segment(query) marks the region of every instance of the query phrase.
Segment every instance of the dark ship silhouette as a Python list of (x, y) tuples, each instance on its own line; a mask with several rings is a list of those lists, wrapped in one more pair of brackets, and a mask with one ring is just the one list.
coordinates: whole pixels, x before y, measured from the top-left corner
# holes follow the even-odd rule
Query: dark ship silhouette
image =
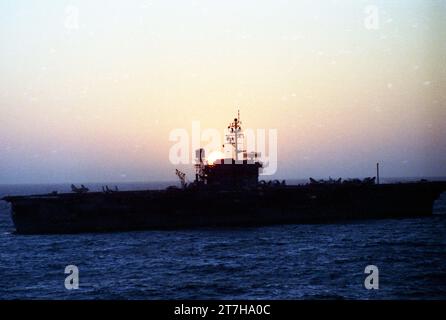
[(446, 182), (432, 182), (424, 181), (409, 183), (379, 184), (379, 170), (376, 178), (345, 180), (315, 180), (310, 177), (310, 183), (303, 185), (286, 185), (285, 181), (259, 181), (259, 172), (262, 168), (262, 163), (257, 160), (257, 154), (239, 150), (239, 139), (243, 137), (240, 115), (228, 127), (227, 143), (234, 147), (233, 157), (216, 161), (212, 163), (206, 161), (203, 148), (196, 151), (196, 174), (194, 183), (187, 184), (184, 173), (176, 169), (182, 188), (170, 187), (164, 190), (122, 191), (103, 187), (103, 192), (91, 192), (83, 185), (79, 188), (72, 184), (72, 193), (60, 194), (56, 192), (44, 195), (22, 196), (8, 196), (3, 199), (11, 204), (12, 217), (17, 233), (25, 234), (96, 232), (204, 227), (229, 227), (254, 226), (276, 224), (323, 223), (354, 219), (395, 218), (425, 216), (432, 215), (433, 203), (446, 188)]

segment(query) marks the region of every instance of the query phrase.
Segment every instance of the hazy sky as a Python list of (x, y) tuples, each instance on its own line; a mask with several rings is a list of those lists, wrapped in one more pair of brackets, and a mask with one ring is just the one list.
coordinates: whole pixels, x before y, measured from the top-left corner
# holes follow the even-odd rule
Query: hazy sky
[[(245, 126), (253, 128), (274, 128), (278, 130), (279, 155), (277, 178), (374, 176), (375, 162), (382, 162), (382, 176), (446, 176), (446, 1), (409, 0), (357, 1), (258, 1), (179, 1), (105, 1), (0, 0), (0, 183), (87, 182), (173, 180), (175, 167), (168, 162), (170, 130), (177, 128), (190, 129), (193, 120), (201, 121), (201, 127), (224, 129), (240, 107)], [(371, 8), (378, 11), (378, 25), (366, 27)], [(190, 176), (193, 170), (182, 167)]]

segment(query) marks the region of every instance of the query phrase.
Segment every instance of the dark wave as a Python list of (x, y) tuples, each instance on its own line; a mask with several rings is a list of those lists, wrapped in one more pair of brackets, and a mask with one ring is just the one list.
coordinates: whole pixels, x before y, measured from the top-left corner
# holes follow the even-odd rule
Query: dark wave
[[(0, 299), (289, 299), (446, 299), (446, 215), (436, 215), (430, 218), (368, 221), (327, 225), (295, 225), (240, 229), (129, 232), (125, 233), (37, 236), (14, 235), (8, 207), (0, 201)], [(80, 273), (80, 290), (69, 291), (64, 288), (64, 267), (71, 264), (78, 266)], [(371, 264), (378, 266), (380, 274), (380, 290), (371, 291), (364, 289), (364, 268)], [(33, 187), (20, 189), (23, 194), (50, 190), (54, 186)], [(445, 196), (436, 204), (436, 208), (445, 208)]]

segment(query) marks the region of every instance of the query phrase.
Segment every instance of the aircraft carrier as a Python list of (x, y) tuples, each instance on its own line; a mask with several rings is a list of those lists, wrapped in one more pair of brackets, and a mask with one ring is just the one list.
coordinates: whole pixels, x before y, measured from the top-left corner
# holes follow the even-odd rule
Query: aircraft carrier
[[(330, 223), (345, 220), (431, 216), (434, 202), (446, 188), (446, 181), (429, 182), (424, 181), (405, 183), (379, 184), (379, 170), (377, 176), (364, 179), (336, 180), (318, 180), (310, 179), (306, 185), (287, 185), (285, 181), (259, 181), (259, 172), (262, 168), (262, 163), (258, 161), (255, 154), (250, 157), (243, 150), (239, 150), (238, 138), (243, 136), (240, 118), (235, 118), (228, 127), (229, 131), (226, 141), (234, 147), (234, 157), (211, 162), (207, 161), (203, 149), (197, 150), (195, 169), (196, 173), (194, 182), (187, 185), (184, 172), (176, 171), (181, 183), (181, 188), (171, 187), (164, 190), (122, 191), (104, 188), (102, 192), (89, 192), (88, 188), (72, 186), (72, 193), (60, 194), (56, 192), (42, 195), (20, 196), (8, 196), (2, 199), (10, 203), (12, 218), (17, 234), (29, 234), (99, 232), (206, 227), (238, 227), (281, 224), (316, 223)], [(239, 160), (238, 153), (243, 155)]]

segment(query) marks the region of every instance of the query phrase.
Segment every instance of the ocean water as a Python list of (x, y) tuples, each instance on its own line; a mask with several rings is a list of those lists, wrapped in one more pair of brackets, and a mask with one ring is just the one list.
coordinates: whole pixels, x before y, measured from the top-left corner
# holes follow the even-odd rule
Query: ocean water
[[(97, 234), (24, 236), (14, 234), (7, 203), (0, 201), (0, 299), (446, 299), (446, 194), (435, 203), (435, 216), (420, 219), (378, 220), (322, 225), (292, 225), (231, 229), (204, 229), (173, 231), (150, 231)], [(0, 196), (7, 194), (30, 194), (68, 190), (68, 185), (35, 185), (31, 186), (0, 186)], [(379, 290), (367, 290), (364, 286), (366, 265), (377, 265), (379, 272)], [(66, 290), (64, 284), (66, 275), (64, 271), (67, 265), (76, 265), (79, 270), (79, 290)], [(165, 185), (135, 184), (120, 186), (121, 189), (139, 189), (161, 187)]]

